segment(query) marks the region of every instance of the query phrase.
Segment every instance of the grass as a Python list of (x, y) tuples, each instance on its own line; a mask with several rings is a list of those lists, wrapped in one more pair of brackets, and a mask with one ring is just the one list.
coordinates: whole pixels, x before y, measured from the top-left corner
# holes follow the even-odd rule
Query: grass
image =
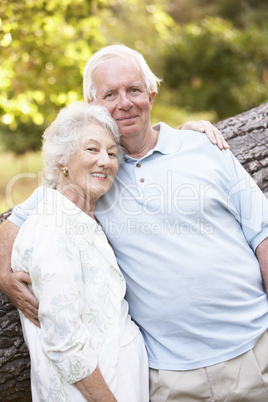
[(41, 182), (42, 158), (40, 153), (29, 152), (23, 156), (16, 156), (10, 152), (0, 154), (0, 213), (1, 213), (11, 208), (25, 200)]
[(156, 124), (158, 122), (164, 122), (174, 128), (175, 128), (184, 123), (188, 121), (207, 120), (213, 123), (218, 120), (216, 113), (212, 112), (202, 112), (190, 113), (173, 105), (167, 103), (165, 104), (156, 101), (154, 104), (151, 115), (152, 119), (152, 124)]

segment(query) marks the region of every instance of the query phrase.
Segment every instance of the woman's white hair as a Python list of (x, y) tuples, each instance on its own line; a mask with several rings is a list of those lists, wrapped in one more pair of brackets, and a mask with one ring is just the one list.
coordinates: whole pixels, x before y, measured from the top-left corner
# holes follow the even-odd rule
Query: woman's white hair
[(59, 166), (65, 165), (69, 160), (71, 155), (77, 151), (79, 146), (79, 139), (82, 129), (89, 124), (99, 124), (111, 132), (118, 147), (118, 161), (121, 162), (123, 158), (123, 151), (120, 145), (120, 136), (116, 122), (111, 116), (107, 109), (101, 106), (90, 104), (83, 102), (75, 101), (60, 111), (55, 119), (45, 131), (43, 135), (43, 142), (42, 151), (44, 160), (43, 183), (45, 186), (55, 188), (57, 184), (59, 176), (61, 172)]
[(104, 63), (112, 59), (117, 58), (124, 58), (128, 60), (132, 60), (139, 68), (142, 74), (147, 90), (149, 94), (157, 93), (158, 87), (162, 79), (158, 78), (151, 70), (142, 55), (136, 51), (126, 46), (121, 44), (111, 45), (103, 48), (94, 54), (88, 61), (86, 65), (84, 70), (83, 83), (83, 91), (85, 103), (86, 102), (96, 101), (96, 89), (94, 85), (93, 76), (96, 69)]

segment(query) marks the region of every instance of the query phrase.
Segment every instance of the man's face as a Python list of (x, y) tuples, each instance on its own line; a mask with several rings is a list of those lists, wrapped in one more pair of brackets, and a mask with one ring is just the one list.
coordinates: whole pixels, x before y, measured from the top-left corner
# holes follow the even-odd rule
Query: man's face
[(155, 95), (155, 93), (149, 95), (139, 68), (134, 62), (120, 57), (107, 60), (107, 62), (98, 67), (94, 72), (93, 79), (96, 90), (97, 102), (108, 109), (110, 113), (117, 123), (121, 134), (121, 141), (124, 146), (124, 140), (128, 138), (139, 137), (143, 137), (148, 133), (150, 126), (150, 113)]

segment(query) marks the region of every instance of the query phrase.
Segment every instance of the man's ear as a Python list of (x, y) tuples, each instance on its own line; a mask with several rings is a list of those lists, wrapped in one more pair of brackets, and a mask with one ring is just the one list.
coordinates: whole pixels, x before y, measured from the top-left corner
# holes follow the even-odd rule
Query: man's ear
[(156, 94), (156, 92), (152, 92), (154, 93), (149, 94), (149, 101), (152, 109), (153, 104)]

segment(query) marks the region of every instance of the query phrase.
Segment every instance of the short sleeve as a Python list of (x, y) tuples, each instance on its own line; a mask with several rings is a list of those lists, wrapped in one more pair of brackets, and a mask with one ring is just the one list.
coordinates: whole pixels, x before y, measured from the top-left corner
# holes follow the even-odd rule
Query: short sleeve
[(8, 217), (8, 220), (17, 226), (21, 227), (22, 225), (28, 217), (35, 209), (37, 207), (38, 203), (42, 201), (44, 197), (44, 187), (40, 186), (33, 192), (29, 198), (22, 203), (17, 206), (14, 207), (13, 210), (12, 214)]
[(268, 200), (256, 183), (246, 171), (236, 158), (232, 154), (229, 150), (223, 151), (223, 152), (231, 172), (231, 185), (229, 189), (228, 197), (230, 204), (235, 216), (239, 222), (243, 231), (245, 237), (250, 247), (255, 251), (256, 247), (266, 238), (268, 237)]

